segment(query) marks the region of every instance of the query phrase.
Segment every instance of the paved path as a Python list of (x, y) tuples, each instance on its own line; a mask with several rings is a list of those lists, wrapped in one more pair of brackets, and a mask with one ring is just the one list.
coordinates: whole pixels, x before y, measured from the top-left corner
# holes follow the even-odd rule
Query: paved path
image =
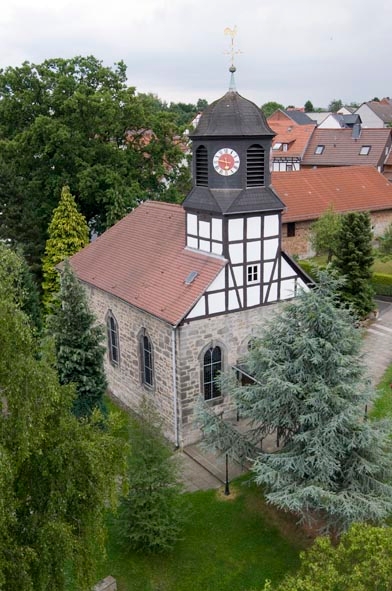
[[(387, 367), (392, 363), (392, 302), (377, 301), (379, 312), (378, 318), (365, 330), (363, 351), (365, 361), (373, 384), (376, 385), (380, 380)], [(192, 492), (198, 490), (222, 487), (225, 480), (225, 464), (222, 458), (218, 459), (211, 453), (204, 452), (200, 445), (187, 447), (184, 452), (179, 452), (185, 489)], [(229, 480), (241, 474), (241, 468), (237, 465), (229, 463)]]

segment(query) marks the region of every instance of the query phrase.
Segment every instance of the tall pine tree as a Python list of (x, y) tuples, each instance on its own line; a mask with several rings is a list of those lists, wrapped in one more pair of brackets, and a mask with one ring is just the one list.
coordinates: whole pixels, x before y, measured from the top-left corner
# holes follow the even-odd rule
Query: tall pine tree
[(334, 266), (340, 274), (345, 277), (345, 283), (340, 289), (341, 299), (352, 306), (361, 319), (374, 309), (374, 292), (371, 284), (372, 266), (374, 259), (372, 247), (372, 232), (370, 215), (366, 212), (350, 212), (342, 216), (340, 229), (337, 236), (336, 255), (334, 261)]
[(61, 276), (60, 300), (61, 305), (56, 308), (54, 313), (49, 320), (49, 331), (54, 337), (58, 373), (61, 384), (73, 383), (76, 385), (77, 397), (74, 403), (74, 411), (77, 417), (90, 417), (94, 409), (105, 410), (103, 399), (107, 386), (103, 363), (105, 348), (102, 344), (105, 338), (103, 327), (97, 324), (95, 316), (89, 308), (86, 295), (83, 287), (74, 274), (68, 261), (66, 261)]
[(61, 197), (57, 208), (55, 209), (48, 229), (49, 237), (46, 243), (45, 252), (43, 259), (43, 281), (42, 285), (43, 293), (43, 301), (47, 314), (52, 311), (53, 297), (59, 290), (60, 285), (59, 280), (59, 276), (56, 266), (65, 259), (75, 253), (88, 244), (89, 234), (87, 223), (85, 218), (78, 210), (74, 198), (71, 194), (68, 186), (64, 186), (61, 193)]
[[(321, 529), (343, 531), (354, 521), (383, 521), (392, 510), (392, 457), (389, 427), (369, 421), (364, 421), (365, 406), (373, 394), (366, 377), (361, 355), (361, 334), (355, 327), (350, 311), (337, 305), (335, 291), (341, 284), (324, 273), (320, 273), (318, 286), (306, 292), (301, 292), (296, 300), (283, 306), (271, 321), (264, 326), (260, 338), (254, 342), (247, 359), (248, 370), (254, 378), (254, 383), (244, 387), (228, 382), (227, 388), (236, 401), (240, 415), (249, 422), (250, 430), (245, 436), (233, 431), (227, 424), (204, 408), (200, 412), (199, 420), (203, 427), (207, 442), (242, 459), (244, 452), (253, 458), (253, 471), (256, 482), (264, 487), (268, 501), (280, 508), (297, 514), (302, 522), (308, 522)], [(263, 453), (257, 446), (258, 441), (273, 431), (280, 431), (281, 447), (276, 453)]]

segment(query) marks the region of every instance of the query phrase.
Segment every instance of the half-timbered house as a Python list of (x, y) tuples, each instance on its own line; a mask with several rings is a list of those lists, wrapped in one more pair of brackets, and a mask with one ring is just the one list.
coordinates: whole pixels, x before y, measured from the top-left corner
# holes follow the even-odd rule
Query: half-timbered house
[(101, 322), (106, 323), (108, 329), (107, 372), (111, 393), (126, 405), (136, 408), (143, 396), (149, 396), (163, 417), (167, 436), (178, 446), (196, 442), (201, 436), (194, 423), (194, 407), (199, 396), (228, 415), (232, 410), (228, 394), (220, 389), (214, 378), (222, 371), (241, 370), (241, 362), (253, 337), (280, 301), (294, 297), (299, 285), (305, 288), (307, 279), (295, 263), (281, 249), (281, 219), (284, 205), (270, 185), (270, 150), (274, 134), (257, 106), (237, 93), (232, 82), (229, 91), (205, 110), (191, 136), (193, 161), (193, 186), (182, 206), (157, 202), (144, 203), (71, 259), (71, 263), (80, 280), (85, 284), (91, 304)]

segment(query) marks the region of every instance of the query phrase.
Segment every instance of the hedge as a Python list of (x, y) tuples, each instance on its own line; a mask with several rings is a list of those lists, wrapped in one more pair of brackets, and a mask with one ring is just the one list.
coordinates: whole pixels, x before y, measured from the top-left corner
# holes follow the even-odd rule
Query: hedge
[[(372, 280), (372, 285), (375, 291), (375, 295), (388, 296), (392, 296), (392, 275), (380, 273), (373, 273)], [(313, 262), (306, 260), (299, 260), (298, 263), (300, 266), (311, 278), (316, 279), (317, 277), (316, 272), (317, 268), (325, 268), (325, 266), (317, 267)]]

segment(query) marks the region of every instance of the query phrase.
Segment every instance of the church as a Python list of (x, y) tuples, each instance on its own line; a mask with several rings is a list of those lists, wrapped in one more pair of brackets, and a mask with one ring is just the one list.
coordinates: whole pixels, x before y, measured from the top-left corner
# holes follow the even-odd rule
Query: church
[(276, 309), (277, 303), (294, 297), (299, 287), (306, 288), (309, 279), (281, 248), (282, 213), (285, 206), (271, 187), (270, 152), (274, 135), (260, 109), (236, 91), (232, 66), (230, 86), (226, 94), (206, 108), (192, 134), (192, 168), (193, 186), (182, 205), (151, 201), (145, 202), (71, 258), (71, 265), (86, 289), (91, 307), (100, 322), (107, 327), (106, 371), (111, 394), (128, 407), (136, 409), (144, 396), (150, 398), (163, 419), (166, 436), (177, 446), (182, 447), (200, 441), (201, 434), (194, 422), (195, 405), (200, 396), (226, 418), (234, 411), (228, 394), (220, 389), (215, 380), (219, 372), (236, 371), (240, 379), (247, 380), (242, 363), (254, 336), (259, 333), (263, 323)]

